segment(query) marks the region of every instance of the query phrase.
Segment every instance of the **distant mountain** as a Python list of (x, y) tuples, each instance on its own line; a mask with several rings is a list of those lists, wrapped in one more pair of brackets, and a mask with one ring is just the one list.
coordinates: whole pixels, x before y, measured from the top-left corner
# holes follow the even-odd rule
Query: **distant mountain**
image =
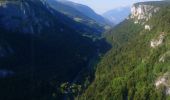
[(100, 48), (103, 48), (100, 46), (107, 46), (104, 40), (100, 39), (95, 35), (91, 37), (84, 35), (85, 33), (90, 34), (97, 30), (89, 28), (89, 26), (76, 22), (67, 16), (57, 11), (52, 8), (43, 0), (24, 0), (20, 1), (0, 1), (0, 95), (0, 99), (3, 100), (47, 100), (62, 99), (63, 96), (60, 90), (60, 85), (65, 82), (72, 82), (79, 72), (89, 67), (88, 63), (93, 56), (96, 56), (98, 52), (102, 52)]
[(50, 6), (60, 12), (68, 16), (78, 22), (84, 23), (92, 27), (96, 26), (99, 27), (99, 26), (102, 27), (100, 26), (104, 27), (108, 27), (113, 25), (114, 24), (100, 15), (96, 14), (92, 9), (87, 6), (80, 4), (65, 0), (47, 0), (47, 4), (48, 2)]
[(104, 18), (100, 15), (95, 12), (89, 7), (85, 5), (79, 4), (69, 1), (63, 0), (59, 0), (60, 2), (64, 4), (74, 8), (85, 15), (92, 19), (101, 24), (108, 25), (106, 24), (111, 24), (108, 20)]
[(126, 18), (127, 18), (130, 13), (130, 7), (121, 7), (123, 8), (119, 8), (108, 11), (103, 14), (103, 16), (109, 20), (113, 23), (117, 24), (121, 22)]

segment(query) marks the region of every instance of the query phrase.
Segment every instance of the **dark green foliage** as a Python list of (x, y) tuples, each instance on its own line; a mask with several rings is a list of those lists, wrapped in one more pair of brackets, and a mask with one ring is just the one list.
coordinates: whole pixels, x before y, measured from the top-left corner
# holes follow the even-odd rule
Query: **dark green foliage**
[[(170, 5), (165, 2), (148, 2), (145, 4), (158, 6), (157, 5), (162, 6), (159, 12), (152, 17), (149, 21), (149, 25), (153, 25), (152, 31), (145, 31), (143, 25), (133, 24), (131, 20), (126, 20), (122, 23), (106, 34), (107, 39), (114, 47), (104, 56), (99, 64), (98, 64), (96, 72), (96, 76), (94, 81), (85, 92), (82, 96), (76, 98), (78, 99), (85, 100), (165, 100), (165, 99), (169, 100), (169, 96), (165, 95), (165, 87), (162, 87), (156, 90), (155, 83), (156, 79), (161, 75), (165, 73), (170, 70), (169, 67), (170, 63), (167, 61), (163, 62), (159, 62), (160, 57), (164, 54), (170, 50), (169, 40), (170, 38), (170, 23), (169, 25), (170, 19)], [(151, 40), (159, 36), (163, 32), (166, 34), (165, 39), (162, 45), (155, 48), (151, 48), (150, 45)], [(166, 4), (167, 6), (163, 6)]]
[[(128, 41), (128, 39), (132, 38), (142, 30), (141, 25), (134, 25), (133, 21), (131, 20), (126, 20), (124, 21), (118, 25), (116, 26), (111, 30), (105, 34), (106, 39), (107, 37), (108, 42), (110, 42), (115, 49), (115, 47), (117, 48), (121, 46)], [(127, 28), (129, 30), (123, 30)]]

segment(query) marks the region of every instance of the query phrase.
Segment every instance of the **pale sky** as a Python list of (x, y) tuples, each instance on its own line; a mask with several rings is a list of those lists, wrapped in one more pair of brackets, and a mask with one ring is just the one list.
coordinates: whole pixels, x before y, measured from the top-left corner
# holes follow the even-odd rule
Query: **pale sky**
[(86, 5), (90, 7), (96, 12), (100, 14), (104, 13), (105, 12), (113, 9), (122, 7), (131, 6), (133, 3), (147, 1), (159, 1), (157, 0), (69, 0), (71, 1), (82, 4)]

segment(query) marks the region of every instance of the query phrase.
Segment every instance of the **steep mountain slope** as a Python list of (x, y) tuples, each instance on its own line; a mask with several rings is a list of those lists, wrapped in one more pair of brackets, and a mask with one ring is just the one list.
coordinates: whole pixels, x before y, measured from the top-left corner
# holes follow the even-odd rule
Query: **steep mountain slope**
[(60, 2), (66, 5), (74, 8), (83, 14), (94, 20), (98, 23), (102, 25), (113, 24), (111, 23), (106, 19), (104, 18), (100, 15), (96, 13), (90, 8), (87, 6), (79, 4), (69, 1), (63, 0), (59, 0)]
[(130, 7), (121, 7), (123, 8), (119, 8), (108, 11), (103, 14), (103, 16), (112, 22), (116, 24), (118, 24), (124, 20), (129, 16), (130, 12)]
[(97, 28), (96, 29), (101, 27), (105, 28), (109, 27), (113, 25), (111, 22), (99, 15), (95, 13), (92, 9), (87, 6), (75, 3), (70, 1), (64, 0), (47, 0), (47, 3), (51, 4), (49, 5), (51, 6), (58, 11), (68, 16), (76, 21), (87, 25), (93, 28)]
[[(79, 27), (86, 28), (86, 26), (78, 23), (72, 20), (66, 16), (56, 11), (49, 6), (42, 0), (22, 0), (20, 1), (1, 1), (0, 4), (0, 89), (0, 100), (48, 100), (59, 99), (63, 98), (59, 86), (64, 82), (72, 82), (77, 75), (82, 69), (86, 69), (89, 64), (88, 63), (92, 57), (97, 55), (97, 51), (101, 53), (100, 45), (108, 45), (102, 40), (97, 39), (99, 38), (93, 39), (82, 35), (90, 30), (75, 30), (75, 27)], [(101, 51), (104, 52), (105, 50)]]
[(169, 100), (170, 96), (169, 95), (170, 91), (169, 84), (169, 68), (170, 62), (169, 64), (170, 36), (170, 28), (169, 30), (170, 24), (170, 2), (160, 1), (156, 1), (154, 2), (143, 2), (135, 4), (132, 8), (132, 13), (129, 19), (125, 21), (120, 24), (114, 29), (107, 34), (108, 39), (113, 46), (113, 48), (106, 54), (98, 65), (94, 82), (93, 82), (81, 97), (78, 97), (78, 99), (87, 100), (165, 100), (165, 99)]

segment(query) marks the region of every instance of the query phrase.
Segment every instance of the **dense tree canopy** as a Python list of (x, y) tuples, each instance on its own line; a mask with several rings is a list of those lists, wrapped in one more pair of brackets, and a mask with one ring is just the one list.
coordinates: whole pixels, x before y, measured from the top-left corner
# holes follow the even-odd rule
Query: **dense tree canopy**
[[(165, 62), (160, 62), (159, 60), (161, 56), (170, 50), (170, 44), (169, 46), (170, 40), (170, 6), (161, 6), (160, 11), (154, 15), (153, 14), (152, 18), (146, 23), (154, 27), (150, 31), (144, 30), (143, 25), (139, 24), (134, 24), (132, 19), (126, 20), (117, 26), (112, 30), (106, 34), (107, 39), (113, 46), (111, 50), (104, 56), (100, 62), (97, 67), (95, 79), (93, 83), (89, 87), (82, 96), (77, 97), (77, 99), (88, 100), (146, 100), (164, 100), (169, 98), (169, 96), (165, 94), (165, 89), (164, 87), (157, 89), (155, 85), (155, 82), (157, 78), (170, 70), (169, 66), (170, 64), (168, 57)], [(157, 38), (162, 32), (165, 34), (165, 38), (161, 46), (155, 48), (151, 48), (150, 44), (152, 40)], [(154, 5), (154, 2), (150, 2), (150, 4)], [(160, 5), (157, 1), (155, 5)]]

